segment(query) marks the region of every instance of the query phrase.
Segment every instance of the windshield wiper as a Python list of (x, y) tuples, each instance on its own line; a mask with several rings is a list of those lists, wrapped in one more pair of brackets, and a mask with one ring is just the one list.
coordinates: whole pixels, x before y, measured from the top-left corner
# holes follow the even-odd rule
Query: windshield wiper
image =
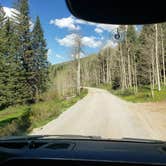
[(151, 139), (153, 140), (149, 139), (135, 138), (131, 138), (125, 137), (121, 139), (124, 141), (133, 142), (146, 143), (165, 143), (165, 141), (159, 140), (155, 140)]
[(46, 139), (91, 139), (98, 140), (102, 138), (99, 136), (91, 136), (75, 135), (29, 135), (27, 136), (16, 136), (4, 137), (0, 138), (0, 141), (5, 141), (24, 140), (28, 141), (31, 140)]
[(104, 138), (99, 136), (92, 136), (76, 135), (29, 135), (25, 136), (16, 136), (4, 137), (0, 138), (0, 141), (26, 141), (41, 140), (45, 140), (50, 139), (48, 140), (59, 139), (73, 139), (78, 140), (82, 139), (87, 140), (100, 140), (111, 141), (126, 142), (130, 142), (147, 143), (166, 143), (166, 141), (149, 139), (130, 138), (126, 137), (119, 139)]

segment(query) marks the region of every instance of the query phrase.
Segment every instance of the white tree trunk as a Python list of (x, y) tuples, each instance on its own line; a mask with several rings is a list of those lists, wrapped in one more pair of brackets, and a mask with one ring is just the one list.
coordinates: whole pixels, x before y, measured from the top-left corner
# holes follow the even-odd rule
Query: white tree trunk
[(127, 52), (128, 62), (128, 77), (129, 81), (128, 79), (129, 83), (129, 87), (132, 87), (132, 83), (131, 70), (131, 64), (130, 59), (129, 48), (127, 48)]
[(107, 69), (106, 73), (107, 71), (106, 76), (106, 83), (109, 83), (109, 74), (110, 76), (109, 71), (109, 47), (105, 50), (107, 50), (107, 54), (106, 57), (107, 55), (106, 59), (107, 63), (106, 61), (107, 65), (106, 63), (107, 67)]
[(164, 39), (163, 30), (161, 26), (161, 42), (162, 54), (162, 58), (163, 72), (163, 82), (165, 86), (166, 84), (166, 76), (165, 69), (166, 71), (165, 66), (165, 57), (164, 44)]
[(121, 86), (122, 90), (122, 91), (127, 87), (126, 82), (126, 74), (125, 65), (125, 61), (123, 57), (123, 54), (122, 45), (120, 42), (120, 56), (121, 64), (120, 69), (121, 67), (121, 84), (122, 88)]
[(155, 37), (155, 49), (156, 63), (156, 69), (157, 79), (158, 91), (162, 90), (161, 89), (160, 80), (159, 65), (158, 51), (158, 26), (159, 25), (155, 24), (155, 34), (156, 32)]
[(154, 49), (152, 46), (151, 53), (151, 63), (152, 73), (150, 70), (150, 81), (151, 93), (153, 99), (154, 97), (154, 91), (155, 77), (155, 66), (154, 53)]
[(78, 55), (77, 59), (78, 57), (77, 62), (77, 95), (80, 95), (80, 53), (78, 53)]

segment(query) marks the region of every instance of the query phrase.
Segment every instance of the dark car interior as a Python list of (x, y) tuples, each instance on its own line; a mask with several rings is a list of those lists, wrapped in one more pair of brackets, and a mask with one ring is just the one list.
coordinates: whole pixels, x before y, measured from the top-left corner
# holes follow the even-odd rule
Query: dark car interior
[[(87, 137), (75, 137), (76, 139), (70, 136), (67, 136), (62, 139), (49, 137), (45, 136), (28, 136), (28, 137), (5, 139), (0, 139), (0, 165), (4, 166), (13, 165), (61, 165), (71, 165), (80, 166), (101, 165), (124, 166), (129, 165), (133, 166), (144, 165), (166, 165), (166, 143), (161, 141), (157, 141), (133, 139), (129, 139), (125, 138), (120, 140), (112, 140), (114, 139), (104, 140), (99, 138)], [(160, 0), (152, 2), (149, 5), (148, 1), (131, 1), (127, 0), (123, 1), (109, 0), (89, 1), (91, 0), (66, 0), (66, 3), (71, 13), (78, 18), (98, 23), (121, 24), (146, 24), (157, 23), (166, 21), (165, 7), (164, 2)]]
[(166, 163), (166, 143), (159, 141), (139, 140), (121, 139), (123, 140), (102, 140), (98, 138), (88, 139), (83, 138), (73, 139), (69, 137), (68, 138), (58, 139), (58, 137), (54, 139), (47, 137), (36, 136), (32, 136), (27, 138), (6, 140), (0, 142), (0, 157), (1, 165), (9, 165), (44, 164), (53, 165), (55, 164), (62, 165), (66, 164), (71, 165), (117, 165), (163, 165)]

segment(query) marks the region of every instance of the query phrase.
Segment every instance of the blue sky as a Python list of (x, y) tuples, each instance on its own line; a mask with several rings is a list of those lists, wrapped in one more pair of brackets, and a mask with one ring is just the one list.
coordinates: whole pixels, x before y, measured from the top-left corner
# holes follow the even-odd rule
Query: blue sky
[[(30, 14), (32, 22), (34, 22), (37, 15), (40, 17), (45, 36), (47, 42), (48, 54), (48, 60), (53, 64), (60, 63), (66, 61), (71, 60), (72, 56), (71, 47), (72, 47), (73, 31), (77, 31), (81, 34), (82, 38), (83, 45), (84, 45), (83, 49), (86, 55), (81, 55), (84, 56), (95, 53), (106, 43), (110, 44), (113, 46), (117, 45), (110, 40), (111, 31), (115, 30), (117, 26), (111, 25), (107, 25), (90, 23), (74, 18), (70, 13), (67, 8), (64, 0), (29, 0), (30, 10)], [(14, 0), (0, 0), (0, 4), (8, 8), (12, 8)]]

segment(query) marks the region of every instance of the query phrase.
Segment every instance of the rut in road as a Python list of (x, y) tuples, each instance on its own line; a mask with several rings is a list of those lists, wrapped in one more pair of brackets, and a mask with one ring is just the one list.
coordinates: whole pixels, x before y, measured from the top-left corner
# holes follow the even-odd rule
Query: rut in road
[(89, 94), (62, 114), (56, 119), (50, 122), (46, 125), (41, 128), (36, 129), (30, 134), (37, 135), (62, 135), (66, 134), (73, 135), (98, 136), (105, 138), (122, 138), (127, 137), (131, 138), (154, 139), (159, 139), (166, 140), (166, 112), (160, 112), (147, 110), (140, 104), (135, 104), (127, 102), (113, 95), (105, 90), (94, 88), (88, 88)]

